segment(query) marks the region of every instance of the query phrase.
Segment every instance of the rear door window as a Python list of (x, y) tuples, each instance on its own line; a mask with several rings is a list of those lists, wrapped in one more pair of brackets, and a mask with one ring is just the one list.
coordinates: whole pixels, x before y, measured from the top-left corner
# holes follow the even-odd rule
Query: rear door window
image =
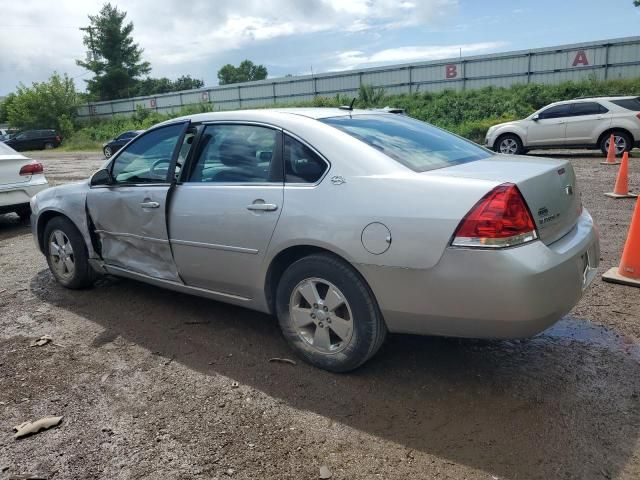
[(581, 102), (579, 103), (572, 104), (571, 109), (571, 116), (575, 116), (594, 115), (599, 114), (606, 113), (608, 110), (600, 104), (596, 102)]
[(282, 164), (275, 160), (280, 158), (278, 152), (280, 143), (278, 131), (264, 126), (232, 124), (207, 125), (198, 144), (198, 157), (189, 177), (189, 182), (224, 183), (251, 183), (282, 182)]
[(345, 132), (416, 172), (422, 172), (437, 169), (490, 157), (494, 154), (476, 144), (426, 123), (411, 118), (403, 115), (391, 114), (360, 115), (325, 118), (320, 121)]

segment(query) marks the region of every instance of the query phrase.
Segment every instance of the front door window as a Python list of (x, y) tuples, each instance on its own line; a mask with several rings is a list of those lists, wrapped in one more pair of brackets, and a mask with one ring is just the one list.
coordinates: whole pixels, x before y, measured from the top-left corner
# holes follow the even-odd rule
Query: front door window
[(115, 182), (119, 184), (163, 183), (168, 181), (167, 176), (177, 141), (181, 135), (185, 124), (174, 124), (154, 130), (142, 136), (126, 147), (116, 158), (113, 164), (112, 173)]

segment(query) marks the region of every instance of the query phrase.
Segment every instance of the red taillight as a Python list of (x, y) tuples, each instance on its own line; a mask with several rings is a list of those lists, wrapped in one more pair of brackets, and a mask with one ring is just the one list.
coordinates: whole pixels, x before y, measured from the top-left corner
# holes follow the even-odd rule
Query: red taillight
[(55, 135), (57, 136), (55, 137), (57, 142), (61, 142), (61, 137), (59, 135)]
[(19, 173), (21, 176), (25, 176), (30, 175), (39, 174), (43, 172), (43, 165), (40, 163), (32, 163), (24, 165), (21, 169)]
[(639, 120), (640, 120), (640, 113), (639, 113), (636, 115)]
[(537, 239), (537, 231), (531, 214), (517, 186), (508, 182), (496, 187), (482, 198), (463, 219), (457, 229), (452, 243), (453, 246), (466, 247), (500, 248), (517, 245)]

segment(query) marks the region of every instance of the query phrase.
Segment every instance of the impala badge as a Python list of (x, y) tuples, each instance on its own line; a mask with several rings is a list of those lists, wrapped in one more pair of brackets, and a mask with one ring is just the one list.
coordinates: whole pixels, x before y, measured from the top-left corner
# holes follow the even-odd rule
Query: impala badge
[(571, 195), (573, 195), (573, 187), (572, 185), (569, 185), (565, 186), (565, 193), (570, 196)]
[(335, 185), (340, 185), (346, 183), (346, 179), (344, 177), (340, 176), (335, 176), (331, 178), (331, 183)]

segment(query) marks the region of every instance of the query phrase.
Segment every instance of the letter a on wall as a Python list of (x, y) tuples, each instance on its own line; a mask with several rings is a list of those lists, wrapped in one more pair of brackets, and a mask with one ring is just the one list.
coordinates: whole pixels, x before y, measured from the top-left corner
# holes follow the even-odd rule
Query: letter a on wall
[(457, 65), (453, 64), (451, 64), (445, 66), (445, 78), (449, 79), (456, 78), (458, 74), (457, 71)]
[(574, 59), (572, 65), (573, 67), (580, 66), (585, 66), (589, 65), (589, 62), (586, 54), (584, 50), (580, 50), (578, 51), (577, 51)]

